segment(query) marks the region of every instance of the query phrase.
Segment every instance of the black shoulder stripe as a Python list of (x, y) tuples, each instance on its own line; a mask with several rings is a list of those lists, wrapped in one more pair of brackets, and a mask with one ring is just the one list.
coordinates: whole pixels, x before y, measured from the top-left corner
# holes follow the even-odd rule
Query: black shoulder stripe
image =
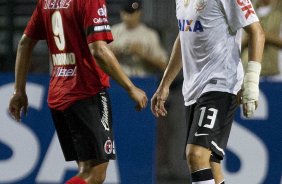
[(105, 32), (110, 32), (111, 30), (110, 25), (106, 24), (106, 25), (104, 24), (102, 25), (97, 25), (93, 26), (93, 25), (86, 28), (85, 30), (86, 36), (90, 35), (94, 33)]

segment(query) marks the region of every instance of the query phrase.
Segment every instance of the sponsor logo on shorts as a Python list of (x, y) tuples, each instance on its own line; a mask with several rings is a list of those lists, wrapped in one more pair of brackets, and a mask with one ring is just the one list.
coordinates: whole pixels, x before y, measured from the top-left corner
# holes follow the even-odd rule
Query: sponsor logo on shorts
[(109, 111), (107, 102), (107, 98), (105, 96), (101, 96), (102, 110), (102, 115), (101, 122), (106, 131), (109, 131), (110, 130), (109, 123), (109, 116), (108, 118)]
[(113, 145), (113, 144), (111, 140), (109, 139), (105, 142), (104, 146), (104, 150), (106, 154), (109, 154), (113, 153), (113, 148), (114, 150)]

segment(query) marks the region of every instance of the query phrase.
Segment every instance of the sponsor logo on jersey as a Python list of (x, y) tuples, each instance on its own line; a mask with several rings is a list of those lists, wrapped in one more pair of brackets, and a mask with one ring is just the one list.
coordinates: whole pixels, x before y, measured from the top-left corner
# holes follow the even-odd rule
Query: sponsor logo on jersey
[(201, 21), (197, 20), (191, 20), (179, 19), (178, 22), (179, 29), (180, 31), (191, 32), (204, 32), (204, 31)]
[(98, 32), (109, 31), (111, 30), (110, 25), (101, 25), (99, 26), (94, 26), (94, 32)]
[(94, 18), (93, 21), (96, 25), (97, 24), (108, 23), (108, 19), (106, 18)]
[(54, 67), (52, 74), (52, 76), (59, 77), (68, 77), (75, 76), (76, 74), (76, 70), (77, 72), (76, 66), (73, 68), (65, 68), (65, 66), (61, 66), (63, 67)]
[(58, 54), (52, 54), (52, 59), (54, 67), (55, 66), (59, 66), (74, 65), (76, 64), (76, 60), (75, 55), (74, 53), (60, 53)]
[(104, 3), (103, 6), (97, 10), (98, 15), (102, 17), (107, 17), (107, 9)]
[(194, 4), (194, 7), (197, 12), (203, 11), (205, 8), (207, 4), (207, 0), (196, 0)]
[(114, 150), (113, 145), (113, 144), (111, 140), (109, 139), (105, 142), (104, 146), (104, 150), (106, 154), (109, 154), (113, 153), (113, 148)]
[(255, 12), (251, 3), (250, 0), (237, 0), (237, 4), (241, 7), (241, 9), (245, 14), (245, 18), (248, 19), (251, 14), (255, 14)]
[(69, 7), (72, 0), (45, 0), (44, 3), (44, 9), (60, 9), (67, 8)]
[(109, 112), (108, 105), (108, 101), (106, 97), (105, 96), (101, 96), (102, 110), (102, 115), (101, 122), (105, 130), (108, 131), (110, 130), (109, 123), (109, 118), (108, 116)]
[[(73, 68), (74, 65), (76, 65), (76, 61), (75, 54), (73, 53), (59, 53), (57, 54), (53, 54), (51, 55), (54, 68), (53, 71), (53, 76), (61, 77), (65, 77), (74, 76), (76, 75), (76, 66)], [(72, 68), (66, 68), (70, 66), (72, 66)]]
[(96, 25), (98, 26), (93, 25), (88, 27), (85, 31), (85, 32), (87, 36), (93, 34), (93, 33), (104, 32), (109, 32), (111, 29), (110, 25), (106, 24), (108, 25)]

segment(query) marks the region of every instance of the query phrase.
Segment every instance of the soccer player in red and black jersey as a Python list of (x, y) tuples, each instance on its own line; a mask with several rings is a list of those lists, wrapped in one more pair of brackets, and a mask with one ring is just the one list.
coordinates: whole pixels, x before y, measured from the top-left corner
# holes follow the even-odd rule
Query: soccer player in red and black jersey
[(69, 184), (87, 183), (92, 184), (103, 183), (105, 178), (108, 161), (115, 158), (114, 143), (112, 132), (111, 108), (107, 88), (109, 88), (109, 76), (111, 77), (125, 89), (130, 97), (137, 103), (136, 108), (139, 111), (146, 107), (147, 103), (147, 98), (145, 92), (135, 86), (123, 72), (115, 56), (108, 48), (107, 43), (112, 42), (112, 36), (107, 16), (107, 12), (105, 0), (39, 0), (35, 10), (29, 22), (19, 43), (17, 52), (15, 74), (15, 90), (10, 102), (9, 110), (12, 116), (19, 122), (22, 110), (26, 114), (28, 103), (25, 87), (32, 51), (38, 40), (46, 40), (49, 48), (49, 51), (53, 66), (48, 95), (48, 104), (51, 110), (54, 123), (58, 136), (66, 161), (77, 161), (79, 168), (79, 173), (67, 182)]

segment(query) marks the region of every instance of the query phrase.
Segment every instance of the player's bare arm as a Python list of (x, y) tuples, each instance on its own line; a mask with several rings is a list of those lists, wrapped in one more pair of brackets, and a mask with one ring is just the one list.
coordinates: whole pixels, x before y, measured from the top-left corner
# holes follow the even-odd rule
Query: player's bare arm
[(171, 84), (181, 69), (182, 68), (181, 53), (181, 49), (179, 36), (178, 36), (175, 41), (172, 51), (170, 59), (167, 67), (164, 73), (163, 77), (157, 90), (153, 96), (151, 100), (151, 110), (153, 114), (157, 117), (161, 116), (165, 116), (167, 114), (167, 110), (165, 108), (164, 104), (169, 94), (169, 88)]
[(261, 68), (261, 64), (262, 59), (265, 40), (265, 35), (263, 30), (259, 22), (258, 22), (248, 25), (244, 28), (245, 30), (248, 34), (249, 39), (248, 43), (248, 47), (249, 59), (248, 66), (245, 73), (243, 88), (243, 108), (244, 114), (247, 118), (252, 116), (254, 111), (257, 107), (258, 103), (259, 89), (258, 84), (259, 86), (259, 77)]
[(11, 115), (16, 121), (20, 121), (22, 111), (25, 115), (27, 112), (28, 101), (25, 88), (26, 86), (26, 80), (28, 73), (29, 68), (31, 61), (31, 57), (32, 51), (34, 47), (37, 42), (36, 40), (33, 40), (25, 35), (23, 35), (18, 45), (16, 60), (15, 75), (15, 80), (14, 93), (12, 97), (11, 98), (9, 106), (9, 111)]
[(89, 46), (91, 53), (98, 63), (97, 63), (105, 72), (122, 86), (128, 93), (133, 100), (137, 103), (136, 110), (139, 111), (145, 108), (147, 104), (147, 97), (144, 91), (143, 91), (135, 86), (126, 75), (123, 71), (112, 51), (108, 48), (107, 43), (104, 41), (95, 41), (97, 42), (90, 43)]
[(260, 62), (262, 61), (263, 52), (265, 40), (265, 35), (262, 27), (261, 26), (259, 22), (257, 22), (245, 27), (244, 29), (247, 33), (249, 38), (249, 44), (248, 42), (249, 48), (249, 61), (253, 61)]

